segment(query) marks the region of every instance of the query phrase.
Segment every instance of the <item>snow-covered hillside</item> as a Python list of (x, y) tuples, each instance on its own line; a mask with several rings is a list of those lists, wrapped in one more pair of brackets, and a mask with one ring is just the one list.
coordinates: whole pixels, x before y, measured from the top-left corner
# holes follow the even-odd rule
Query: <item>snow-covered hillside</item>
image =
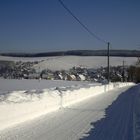
[[(53, 70), (67, 70), (75, 66), (81, 66), (89, 68), (98, 68), (102, 66), (105, 67), (107, 66), (107, 58), (105, 57), (89, 57), (73, 56), (62, 56), (64, 57), (59, 57), (51, 58), (41, 62), (34, 67), (37, 69), (45, 69), (47, 68)], [(111, 57), (110, 60), (110, 64), (111, 66), (115, 66), (122, 65), (123, 60), (125, 60), (125, 65), (134, 65), (136, 62), (137, 58), (131, 58), (115, 57)]]
[[(40, 61), (40, 63), (34, 66), (36, 69), (40, 70), (44, 69), (57, 70), (67, 70), (75, 66), (81, 66), (89, 68), (97, 68), (103, 66), (107, 67), (107, 57), (85, 56), (86, 57), (76, 56), (67, 56), (49, 57), (43, 57), (37, 58), (39, 57), (33, 58), (24, 58), (12, 57), (8, 57), (0, 56), (0, 60), (23, 61)], [(125, 62), (125, 65), (134, 65), (136, 63), (137, 59), (136, 57), (110, 57), (110, 64), (111, 66), (115, 66), (122, 65), (124, 59)]]

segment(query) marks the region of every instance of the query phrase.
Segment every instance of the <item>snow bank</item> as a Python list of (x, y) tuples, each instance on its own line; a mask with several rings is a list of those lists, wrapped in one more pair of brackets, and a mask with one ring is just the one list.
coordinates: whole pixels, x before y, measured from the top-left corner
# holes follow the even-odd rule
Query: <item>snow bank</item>
[(11, 127), (19, 123), (27, 121), (35, 118), (39, 116), (59, 109), (60, 108), (68, 106), (86, 99), (100, 94), (103, 94), (108, 91), (113, 89), (122, 87), (124, 86), (133, 85), (133, 83), (111, 83), (108, 85), (90, 85), (86, 87), (80, 88), (75, 86), (67, 87), (58, 87), (49, 89), (37, 90), (28, 90), (8, 92), (6, 93), (0, 94), (0, 130), (4, 129), (8, 127)]

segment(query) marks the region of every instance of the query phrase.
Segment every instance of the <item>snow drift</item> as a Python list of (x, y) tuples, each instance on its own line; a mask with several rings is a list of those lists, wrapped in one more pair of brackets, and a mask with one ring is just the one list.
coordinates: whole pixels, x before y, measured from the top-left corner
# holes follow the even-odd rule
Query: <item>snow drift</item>
[(113, 89), (122, 87), (130, 85), (133, 85), (133, 83), (111, 83), (108, 85), (90, 85), (85, 87), (77, 88), (76, 86), (64, 87), (59, 87), (47, 89), (39, 90), (30, 90), (16, 91), (0, 94), (0, 130), (10, 127), (11, 127), (19, 123), (27, 121), (33, 119), (42, 115), (59, 109), (73, 104), (89, 98), (100, 94), (103, 94), (108, 91)]

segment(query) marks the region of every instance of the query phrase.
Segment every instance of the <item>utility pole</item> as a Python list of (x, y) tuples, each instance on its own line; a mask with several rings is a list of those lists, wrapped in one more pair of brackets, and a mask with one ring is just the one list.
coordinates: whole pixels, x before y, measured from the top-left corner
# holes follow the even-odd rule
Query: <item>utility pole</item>
[(107, 46), (107, 50), (108, 48), (107, 53), (107, 63), (108, 67), (107, 65), (107, 71), (108, 83), (110, 82), (110, 43), (108, 41)]
[(123, 78), (123, 82), (125, 82), (125, 71), (124, 67), (125, 65), (125, 61), (123, 59), (123, 76), (122, 74)]

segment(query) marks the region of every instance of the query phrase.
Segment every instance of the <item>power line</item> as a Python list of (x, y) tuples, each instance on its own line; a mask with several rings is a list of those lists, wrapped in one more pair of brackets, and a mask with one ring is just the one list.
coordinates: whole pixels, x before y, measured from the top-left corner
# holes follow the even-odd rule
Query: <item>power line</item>
[(107, 50), (107, 65), (108, 69), (107, 72), (108, 78), (107, 76), (108, 82), (109, 84), (110, 80), (110, 43), (101, 38), (91, 31), (85, 24), (81, 22), (79, 18), (75, 16), (71, 10), (61, 1), (63, 0), (58, 0), (58, 1), (64, 8), (64, 10), (65, 8), (67, 12), (80, 24), (88, 33), (101, 42), (105, 43), (105, 45), (106, 43), (108, 47), (107, 48), (108, 52)]
[(61, 5), (62, 5), (64, 9), (66, 9), (67, 12), (80, 24), (88, 33), (101, 42), (105, 43), (106, 45), (108, 42), (98, 36), (89, 29), (85, 24), (81, 22), (79, 18), (75, 16), (71, 10), (60, 0), (58, 0)]

